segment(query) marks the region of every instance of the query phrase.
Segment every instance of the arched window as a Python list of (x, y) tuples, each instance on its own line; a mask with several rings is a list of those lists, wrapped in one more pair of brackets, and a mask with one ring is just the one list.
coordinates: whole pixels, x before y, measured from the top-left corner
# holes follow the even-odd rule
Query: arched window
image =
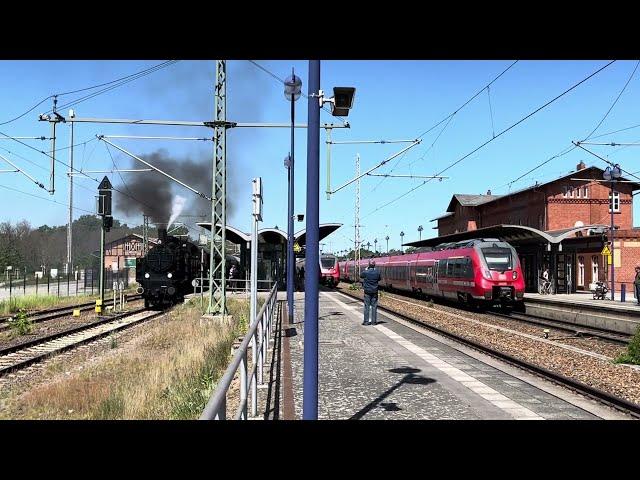
[(599, 260), (599, 256), (595, 255), (591, 257), (592, 263), (592, 282), (595, 282), (599, 280), (598, 275), (599, 266), (598, 262)]
[(580, 286), (584, 286), (585, 274), (584, 256), (579, 256), (578, 259), (578, 274), (577, 285)]

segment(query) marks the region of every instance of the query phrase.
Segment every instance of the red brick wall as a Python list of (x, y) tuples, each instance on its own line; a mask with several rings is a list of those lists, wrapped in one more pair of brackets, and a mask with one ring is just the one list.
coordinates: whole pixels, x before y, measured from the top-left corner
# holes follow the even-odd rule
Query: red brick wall
[(501, 224), (522, 225), (540, 229), (542, 226), (540, 222), (544, 223), (544, 197), (539, 191), (527, 191), (503, 199), (499, 199), (478, 207), (481, 224), (478, 228)]
[[(610, 189), (603, 184), (595, 182), (586, 185), (580, 183), (581, 187), (588, 186), (588, 198), (563, 197), (562, 186), (568, 186), (569, 181), (548, 185), (548, 211), (549, 225), (547, 230), (555, 230), (573, 227), (576, 221), (582, 221), (584, 225), (595, 224), (610, 224), (609, 199)], [(632, 202), (631, 187), (624, 185), (620, 185), (615, 189), (620, 191), (620, 212), (614, 212), (614, 223), (621, 229), (631, 229), (633, 224)]]
[(635, 276), (635, 266), (640, 264), (640, 238), (625, 240), (615, 242), (614, 249), (620, 249), (620, 258), (621, 266), (615, 268), (615, 277), (616, 291), (620, 292), (622, 283), (626, 284), (627, 297), (634, 297), (634, 288), (633, 283)]

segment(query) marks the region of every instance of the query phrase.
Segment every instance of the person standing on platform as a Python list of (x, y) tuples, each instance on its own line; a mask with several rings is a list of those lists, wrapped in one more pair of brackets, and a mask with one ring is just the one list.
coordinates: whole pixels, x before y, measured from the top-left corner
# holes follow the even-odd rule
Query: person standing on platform
[[(381, 279), (381, 274), (375, 267), (375, 261), (370, 259), (368, 267), (366, 270), (360, 273), (360, 278), (364, 279), (362, 283), (364, 291), (364, 318), (363, 325), (376, 325), (377, 321), (378, 286)], [(371, 309), (371, 321), (369, 321), (369, 317), (370, 307)]]
[(640, 265), (637, 265), (635, 269), (635, 277), (634, 282), (635, 294), (636, 300), (638, 305), (640, 305)]

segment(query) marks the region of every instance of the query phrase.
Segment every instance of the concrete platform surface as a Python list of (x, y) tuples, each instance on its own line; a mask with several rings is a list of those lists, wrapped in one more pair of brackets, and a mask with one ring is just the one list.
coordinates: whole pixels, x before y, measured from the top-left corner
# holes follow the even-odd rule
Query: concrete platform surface
[[(319, 320), (319, 419), (391, 419), (396, 420), (477, 419), (559, 419), (627, 418), (608, 408), (492, 358), (409, 324), (396, 317), (378, 312), (378, 326), (362, 326), (362, 303), (339, 293), (322, 291), (320, 295)], [(292, 390), (295, 418), (302, 418), (303, 392), (304, 293), (296, 293), (294, 325), (288, 325)]]

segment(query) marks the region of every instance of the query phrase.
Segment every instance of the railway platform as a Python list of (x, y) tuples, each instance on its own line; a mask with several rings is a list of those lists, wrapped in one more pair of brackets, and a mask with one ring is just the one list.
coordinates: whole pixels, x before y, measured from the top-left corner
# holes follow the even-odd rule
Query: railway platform
[[(520, 420), (623, 419), (628, 417), (611, 409), (533, 375), (412, 324), (394, 315), (378, 311), (378, 326), (362, 326), (362, 302), (335, 291), (321, 291), (319, 303), (319, 381), (318, 418), (322, 420), (503, 420), (516, 419)], [(280, 397), (281, 419), (302, 419), (303, 402), (304, 293), (296, 293), (294, 318), (288, 325), (286, 319), (281, 327), (283, 344)]]
[(640, 307), (633, 296), (626, 295), (626, 302), (621, 302), (618, 294), (615, 301), (608, 300), (595, 300), (590, 292), (567, 294), (543, 295), (531, 293), (525, 293), (525, 303), (527, 313), (550, 319), (574, 323), (577, 327), (592, 327), (614, 332), (630, 335), (634, 335), (640, 325)]

